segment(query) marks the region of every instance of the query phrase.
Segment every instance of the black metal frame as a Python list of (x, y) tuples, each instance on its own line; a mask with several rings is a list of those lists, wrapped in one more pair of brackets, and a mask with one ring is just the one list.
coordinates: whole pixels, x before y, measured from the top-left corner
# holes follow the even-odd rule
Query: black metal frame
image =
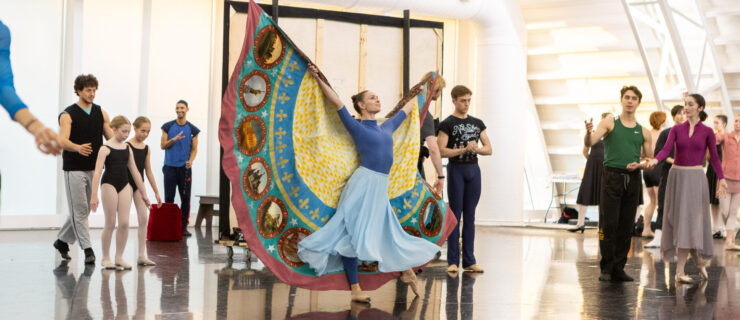
[[(278, 5), (279, 0), (272, 0), (272, 4), (259, 4), (265, 13), (270, 15), (277, 24), (279, 16), (289, 18), (304, 18), (319, 19), (377, 26), (396, 27), (403, 29), (403, 88), (404, 94), (409, 90), (410, 72), (410, 28), (421, 28), (444, 29), (444, 24), (440, 22), (414, 19), (410, 19), (410, 10), (404, 10), (402, 18), (357, 13), (343, 12), (306, 8), (283, 6)], [(222, 95), (225, 94), (230, 76), (228, 68), (229, 46), (229, 37), (231, 9), (233, 9), (238, 13), (248, 13), (249, 2), (224, 0), (222, 68)], [(220, 148), (219, 210), (219, 240), (230, 235), (229, 211), (230, 205), (230, 183), (223, 169), (223, 148)]]

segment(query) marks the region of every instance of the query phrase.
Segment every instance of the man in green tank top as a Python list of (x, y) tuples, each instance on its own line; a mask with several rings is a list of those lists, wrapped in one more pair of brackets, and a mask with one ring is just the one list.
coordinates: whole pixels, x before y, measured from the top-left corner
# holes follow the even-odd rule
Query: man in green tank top
[(650, 132), (636, 121), (635, 113), (641, 102), (642, 94), (636, 86), (625, 86), (620, 90), (622, 111), (616, 119), (610, 117), (603, 119), (593, 132), (593, 120), (586, 122), (585, 146), (589, 147), (603, 138), (604, 148), (604, 169), (601, 180), (599, 214), (599, 241), (601, 257), (600, 266), (601, 272), (600, 281), (634, 281), (631, 277), (625, 273), (624, 269), (631, 243), (631, 232), (638, 203), (641, 183), (640, 170), (648, 167), (640, 162), (641, 150), (649, 158), (654, 157)]

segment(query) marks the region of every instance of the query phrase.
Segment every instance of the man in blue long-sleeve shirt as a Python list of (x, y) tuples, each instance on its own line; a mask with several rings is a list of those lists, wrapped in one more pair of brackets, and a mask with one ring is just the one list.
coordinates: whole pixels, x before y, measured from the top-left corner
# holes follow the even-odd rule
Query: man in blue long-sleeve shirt
[(48, 128), (35, 117), (17, 95), (14, 88), (13, 77), (10, 60), (10, 53), (9, 49), (11, 40), (9, 28), (0, 21), (0, 103), (8, 112), (11, 118), (25, 128), (28, 132), (34, 136), (37, 147), (42, 153), (57, 155), (61, 152), (61, 145), (58, 140), (56, 133)]

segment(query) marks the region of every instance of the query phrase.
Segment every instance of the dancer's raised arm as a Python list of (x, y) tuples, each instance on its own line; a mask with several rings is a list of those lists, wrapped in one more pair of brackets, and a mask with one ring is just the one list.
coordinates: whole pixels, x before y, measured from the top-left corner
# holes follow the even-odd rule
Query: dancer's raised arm
[(345, 105), (341, 100), (337, 94), (319, 75), (319, 71), (317, 67), (313, 64), (309, 64), (308, 69), (311, 74), (316, 80), (325, 96), (334, 104), (337, 110), (341, 109)]

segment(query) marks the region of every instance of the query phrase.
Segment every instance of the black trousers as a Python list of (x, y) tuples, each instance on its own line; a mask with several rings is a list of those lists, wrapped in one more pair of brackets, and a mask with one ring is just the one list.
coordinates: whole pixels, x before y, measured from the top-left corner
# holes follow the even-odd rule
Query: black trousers
[(175, 194), (176, 188), (179, 192), (181, 203), (180, 208), (182, 212), (182, 226), (184, 230), (189, 222), (192, 175), (192, 169), (186, 168), (185, 166), (179, 167), (173, 167), (165, 165), (163, 166), (164, 182), (164, 188), (165, 202), (170, 203), (174, 203)]
[(632, 172), (622, 169), (605, 167), (602, 176), (599, 211), (599, 242), (601, 257), (600, 265), (602, 274), (610, 274), (624, 269), (631, 244), (631, 231), (633, 226), (635, 213), (639, 202), (639, 196), (641, 185), (640, 171), (636, 170)]

